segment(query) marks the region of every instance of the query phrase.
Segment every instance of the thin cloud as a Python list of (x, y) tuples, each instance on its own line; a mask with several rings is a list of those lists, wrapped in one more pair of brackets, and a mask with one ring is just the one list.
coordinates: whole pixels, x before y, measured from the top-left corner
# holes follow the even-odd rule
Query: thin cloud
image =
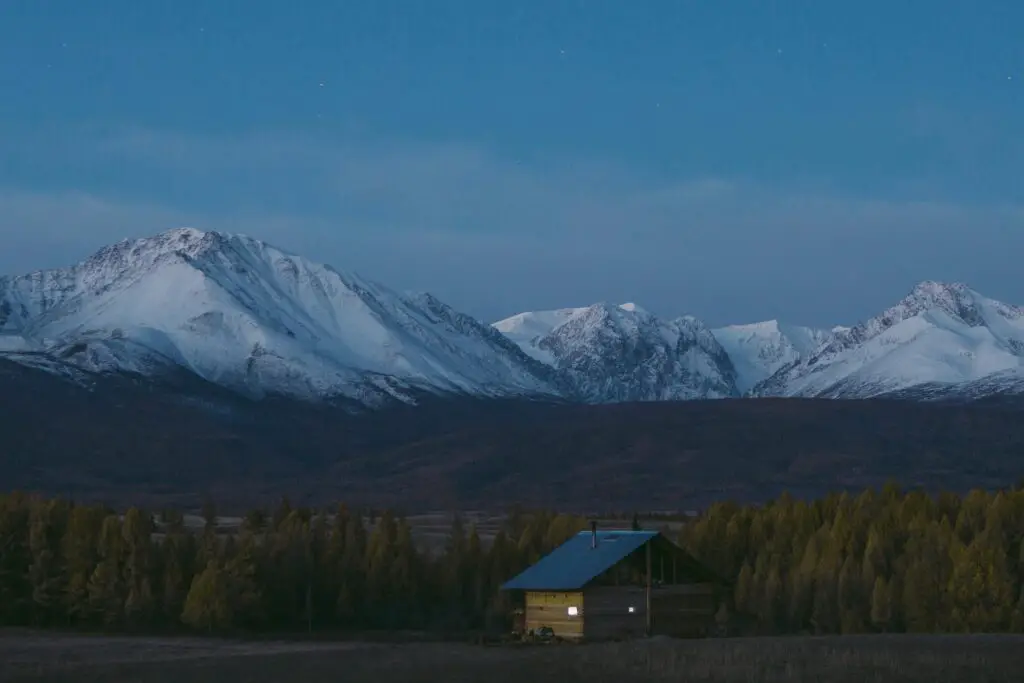
[(0, 190), (0, 234), (5, 242), (0, 268), (17, 272), (82, 257), (104, 243), (180, 225), (247, 233), (402, 289), (430, 290), (480, 318), (494, 318), (524, 309), (584, 304), (599, 300), (636, 300), (663, 314), (694, 313), (717, 323), (775, 317), (816, 324), (850, 322), (890, 302), (920, 278), (965, 279), (995, 297), (1024, 302), (1015, 253), (1024, 253), (1024, 212), (1019, 205), (967, 206), (926, 195), (899, 200), (844, 196), (820, 190), (720, 177), (672, 178), (592, 160), (550, 159), (541, 162), (508, 158), (472, 145), (316, 137), (272, 132), (209, 137), (137, 129), (82, 137), (66, 154), (100, 169), (117, 167), (125, 176), (123, 185), (91, 186), (87, 176), (70, 188)]

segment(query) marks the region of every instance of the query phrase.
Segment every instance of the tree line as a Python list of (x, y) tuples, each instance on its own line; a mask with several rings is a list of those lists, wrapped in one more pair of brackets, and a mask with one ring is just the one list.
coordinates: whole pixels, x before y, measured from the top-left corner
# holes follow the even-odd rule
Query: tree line
[(584, 518), (540, 512), (510, 514), (494, 538), (484, 544), (477, 530), (456, 515), (443, 550), (417, 548), (409, 521), (388, 510), (369, 518), (342, 505), (332, 511), (293, 507), (285, 498), (273, 511), (252, 510), (235, 533), (218, 533), (214, 504), (204, 505), (202, 529), (188, 529), (181, 514), (170, 509), (153, 515), (134, 507), (122, 515), (108, 508), (15, 493), (0, 496), (0, 625), (142, 631), (189, 629), (207, 633), (359, 630), (368, 629), (461, 631), (505, 626), (510, 606), (497, 587), (585, 526)]
[[(371, 516), (342, 505), (330, 510), (294, 507), (285, 499), (271, 510), (252, 510), (233, 534), (218, 533), (214, 504), (204, 505), (202, 528), (188, 529), (180, 512), (169, 510), (151, 514), (135, 507), (122, 514), (105, 507), (15, 493), (0, 496), (0, 625), (133, 631), (191, 630), (210, 633), (367, 630), (465, 630), (507, 628), (511, 604), (498, 586), (585, 527), (589, 520), (577, 515), (516, 511), (508, 515), (493, 539), (482, 539), (477, 529), (455, 516), (444, 548), (418, 547), (408, 520), (388, 510)], [(932, 495), (891, 486), (854, 495), (837, 493), (811, 502), (785, 496), (761, 506), (721, 503), (663, 530), (731, 583), (733, 591), (724, 611), (747, 616), (765, 633), (972, 632), (1024, 632), (1024, 489)]]
[(855, 496), (843, 493), (806, 503), (785, 495), (763, 507), (716, 504), (682, 530), (681, 543), (706, 563), (734, 581), (733, 609), (756, 618), (762, 632), (784, 633), (957, 632), (1024, 632), (1024, 488), (992, 492), (975, 490), (963, 497), (948, 493), (933, 496), (919, 491), (903, 492), (894, 484), (880, 490), (868, 490)]

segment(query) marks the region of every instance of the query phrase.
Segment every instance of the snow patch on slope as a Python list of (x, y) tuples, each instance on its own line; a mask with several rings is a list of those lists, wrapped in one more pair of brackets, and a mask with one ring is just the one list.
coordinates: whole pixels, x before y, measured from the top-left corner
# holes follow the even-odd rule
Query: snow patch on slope
[(551, 365), (568, 378), (577, 397), (593, 402), (671, 400), (736, 396), (735, 372), (728, 357), (709, 329), (695, 318), (687, 317), (665, 322), (635, 304), (611, 305), (602, 303), (586, 307), (522, 313), (493, 324), (494, 328), (506, 335), (533, 357)]
[(738, 390), (745, 393), (780, 369), (812, 353), (830, 340), (837, 332), (847, 328), (835, 328), (831, 331), (782, 324), (777, 319), (744, 325), (733, 325), (714, 329), (712, 333), (728, 354), (736, 369)]
[(126, 241), (107, 247), (77, 266), (0, 280), (0, 332), (17, 336), (87, 370), (153, 373), (169, 366), (180, 366), (212, 382), (251, 393), (283, 393), (315, 398), (339, 395), (366, 401), (375, 396), (403, 396), (410, 390), (460, 392), (490, 396), (555, 393), (543, 367), (491, 329), (426, 297), (406, 298), (376, 283), (307, 260), (245, 236), (178, 228), (147, 239)]
[(585, 309), (581, 308), (564, 308), (557, 310), (521, 313), (500, 321), (493, 323), (492, 327), (514, 342), (526, 353), (537, 360), (546, 364), (555, 365), (555, 360), (549, 351), (541, 348), (540, 342), (556, 328)]
[(1024, 368), (1024, 310), (985, 297), (960, 283), (946, 284), (928, 281), (918, 284), (909, 295), (879, 315), (838, 334), (814, 354), (778, 372), (754, 388), (755, 395), (814, 396), (841, 398), (863, 398), (901, 391), (916, 386), (950, 386), (975, 383), (988, 377), (1013, 377)]

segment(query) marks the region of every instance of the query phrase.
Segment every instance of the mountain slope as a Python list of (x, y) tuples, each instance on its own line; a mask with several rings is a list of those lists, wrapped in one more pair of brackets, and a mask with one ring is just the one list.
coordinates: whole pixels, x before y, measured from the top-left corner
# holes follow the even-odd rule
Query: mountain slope
[(181, 229), (109, 246), (74, 267), (0, 278), (0, 356), (86, 384), (91, 373), (118, 372), (157, 378), (184, 372), (248, 396), (282, 395), (376, 407), (396, 401), (414, 403), (425, 393), (497, 397), (531, 396), (595, 403), (761, 396), (807, 396), (859, 398), (892, 394), (922, 398), (980, 397), (1024, 392), (1024, 310), (989, 299), (963, 284), (921, 283), (897, 305), (854, 327), (818, 330), (771, 321), (711, 329), (693, 317), (664, 320), (630, 303), (523, 313), (487, 326), (427, 294), (403, 295), (365, 279), (315, 263), (244, 236)]
[(576, 396), (588, 403), (737, 397), (735, 370), (728, 356), (709, 329), (695, 318), (685, 317), (666, 322), (633, 304), (620, 305), (596, 304), (589, 307), (525, 313), (494, 323), (494, 327), (514, 341), (528, 354), (564, 373)]
[(825, 330), (783, 324), (776, 320), (771, 320), (752, 324), (726, 326), (712, 330), (715, 337), (725, 350), (736, 369), (738, 390), (744, 393), (782, 368), (812, 353), (832, 339), (835, 334), (847, 328), (837, 328)]
[(152, 375), (182, 367), (209, 381), (251, 394), (279, 393), (310, 398), (348, 397), (371, 405), (390, 399), (408, 400), (417, 391), (460, 392), (484, 396), (557, 394), (554, 374), (489, 327), (451, 309), (429, 295), (403, 296), (372, 282), (306, 260), (245, 236), (181, 229), (107, 247), (75, 267), (0, 279), (0, 351), (15, 360), (39, 359), (40, 353), (92, 371), (124, 371)]
[(754, 396), (815, 396), (835, 398), (862, 398), (900, 392), (904, 394), (917, 386), (919, 395), (982, 395), (1011, 391), (1020, 386), (1024, 365), (1024, 310), (988, 298), (960, 283), (949, 284), (928, 281), (918, 284), (909, 295), (881, 314), (835, 335), (831, 341), (809, 356), (781, 369), (752, 390)]
[(287, 494), (295, 504), (328, 505), (343, 501), (357, 506), (398, 506), (409, 512), (445, 509), (501, 510), (513, 503), (564, 510), (694, 509), (725, 499), (763, 502), (786, 491), (797, 496), (818, 496), (830, 491), (878, 486), (893, 477), (905, 485), (953, 491), (1010, 485), (1019, 478), (1024, 432), (1019, 406), (878, 400), (844, 401), (793, 399), (657, 402), (605, 405), (554, 404), (529, 400), (424, 397), (416, 407), (398, 404), (356, 416), (324, 404), (279, 397), (251, 400), (184, 373), (179, 385), (128, 375), (95, 375), (88, 389), (45, 372), (0, 359), (0, 469), (5, 489), (31, 490), (124, 506), (199, 505), (199, 494), (207, 492), (226, 510), (270, 504)]

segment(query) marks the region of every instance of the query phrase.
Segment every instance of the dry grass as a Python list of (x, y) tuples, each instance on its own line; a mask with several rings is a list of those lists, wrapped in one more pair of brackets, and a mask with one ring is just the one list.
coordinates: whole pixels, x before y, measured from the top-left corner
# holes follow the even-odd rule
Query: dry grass
[(877, 682), (978, 683), (1020, 681), (1024, 636), (908, 636), (820, 638), (775, 638), (697, 641), (655, 640), (580, 646), (496, 647), (442, 644), (282, 643), (237, 643), (192, 639), (82, 638), (20, 635), (0, 638), (0, 679), (7, 681), (139, 683), (230, 681), (234, 683), (354, 683), (503, 681), (617, 683), (650, 682), (867, 683)]

